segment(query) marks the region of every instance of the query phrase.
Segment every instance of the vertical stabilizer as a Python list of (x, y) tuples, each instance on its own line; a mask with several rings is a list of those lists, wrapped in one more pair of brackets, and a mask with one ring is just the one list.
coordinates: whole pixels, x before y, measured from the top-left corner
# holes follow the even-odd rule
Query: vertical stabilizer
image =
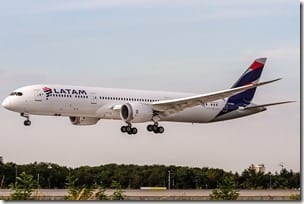
[[(239, 87), (242, 86), (253, 83), (257, 83), (259, 80), (261, 76), (266, 60), (266, 58), (259, 58), (254, 61), (238, 80), (232, 87), (233, 88)], [(240, 106), (245, 106), (249, 104), (252, 100), (254, 96), (256, 89), (257, 88), (254, 88), (240, 93), (229, 98), (228, 102), (230, 103), (237, 104)]]
[[(231, 88), (236, 88), (242, 86), (253, 83), (258, 83), (258, 82), (260, 78), (266, 61), (266, 58), (257, 58), (249, 67), (234, 84)], [(245, 107), (250, 104), (254, 96), (256, 89), (257, 88), (253, 88), (232, 96), (228, 98), (228, 100), (223, 110), (216, 116), (220, 116), (227, 113), (235, 110), (239, 108), (240, 107)]]

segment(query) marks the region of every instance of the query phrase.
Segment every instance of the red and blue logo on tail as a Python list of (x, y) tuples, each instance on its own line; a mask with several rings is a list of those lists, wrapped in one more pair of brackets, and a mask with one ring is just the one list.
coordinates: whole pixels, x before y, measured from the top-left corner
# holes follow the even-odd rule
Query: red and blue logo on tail
[(266, 60), (266, 58), (258, 58), (260, 59), (256, 59), (251, 65), (240, 78), (232, 87), (233, 88), (234, 88), (246, 85), (247, 84), (253, 83), (258, 81), (262, 73)]
[[(249, 84), (256, 83), (258, 82), (261, 76), (266, 60), (266, 58), (258, 58), (260, 59), (256, 59), (231, 88), (235, 88)], [(250, 89), (230, 97), (228, 100), (226, 105), (224, 109), (218, 114), (220, 115), (237, 109), (241, 106), (242, 107), (244, 107), (250, 104), (254, 96), (256, 89), (257, 88), (254, 88)]]

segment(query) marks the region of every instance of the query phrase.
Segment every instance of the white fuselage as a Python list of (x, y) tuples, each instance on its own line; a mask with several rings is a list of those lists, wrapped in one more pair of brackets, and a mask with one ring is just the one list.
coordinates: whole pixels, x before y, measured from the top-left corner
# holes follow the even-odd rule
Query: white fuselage
[[(120, 112), (114, 109), (115, 107), (127, 103), (137, 103), (152, 104), (153, 102), (184, 97), (195, 95), (196, 94), (155, 91), (132, 90), (122, 89), (118, 89), (91, 87), (70, 86), (62, 85), (45, 85), (35, 85), (23, 87), (16, 90), (14, 92), (22, 93), (22, 96), (14, 95), (9, 96), (6, 98), (4, 103), (8, 109), (16, 112), (25, 113), (36, 115), (63, 116), (70, 116), (91, 117), (103, 119), (117, 119), (121, 120)], [(224, 107), (227, 101), (223, 99), (207, 103), (192, 107), (166, 117), (161, 118), (162, 121), (203, 123), (212, 121)], [(43, 89), (49, 87), (50, 91)]]

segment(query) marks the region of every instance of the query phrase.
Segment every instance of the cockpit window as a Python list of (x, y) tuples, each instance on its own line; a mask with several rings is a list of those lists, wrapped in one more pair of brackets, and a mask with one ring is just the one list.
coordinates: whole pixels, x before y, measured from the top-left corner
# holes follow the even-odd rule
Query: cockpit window
[(24, 94), (21, 92), (13, 92), (9, 95), (13, 96), (15, 95), (18, 96), (22, 96)]

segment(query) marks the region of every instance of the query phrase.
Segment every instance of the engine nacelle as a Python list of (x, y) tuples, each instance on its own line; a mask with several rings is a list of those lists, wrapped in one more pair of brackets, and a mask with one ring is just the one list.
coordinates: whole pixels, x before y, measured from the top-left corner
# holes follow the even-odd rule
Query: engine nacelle
[(123, 120), (127, 122), (144, 122), (151, 121), (153, 114), (152, 105), (139, 103), (135, 103), (129, 104), (131, 103), (127, 103), (123, 105), (122, 104), (120, 111), (120, 116), (122, 119)]
[(96, 124), (99, 120), (99, 118), (91, 117), (80, 117), (70, 116), (69, 118), (72, 124), (75, 125), (92, 125)]

